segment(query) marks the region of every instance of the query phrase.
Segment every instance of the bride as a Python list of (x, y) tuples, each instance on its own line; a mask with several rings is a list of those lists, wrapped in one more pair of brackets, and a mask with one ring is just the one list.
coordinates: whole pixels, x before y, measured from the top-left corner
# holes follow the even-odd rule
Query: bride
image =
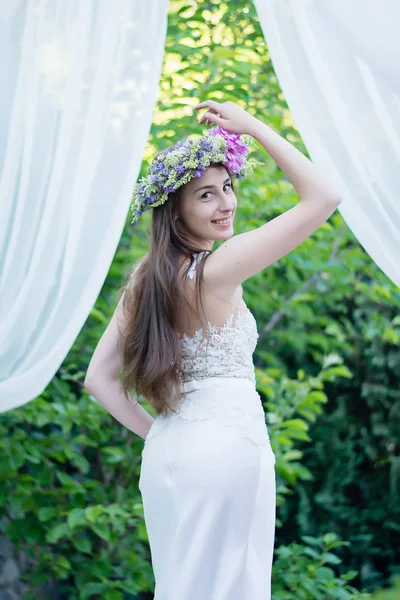
[[(293, 250), (330, 217), (341, 201), (338, 193), (312, 162), (263, 122), (231, 102), (207, 101), (196, 105), (196, 110), (205, 109), (198, 122), (213, 126), (198, 137), (190, 136), (155, 156), (147, 175), (135, 185), (132, 204), (134, 223), (144, 211), (153, 210), (149, 251), (132, 270), (112, 319), (94, 351), (85, 379), (85, 387), (118, 421), (145, 440), (139, 481), (156, 585), (154, 600), (270, 600), (271, 578), (275, 523), (275, 459), (271, 448), (261, 399), (256, 390), (253, 359), (258, 337), (256, 320), (242, 299), (242, 283)], [(233, 234), (237, 202), (235, 180), (249, 175), (253, 166), (244, 134), (258, 141), (275, 161), (298, 192), (299, 204), (254, 230)], [(132, 397), (131, 392), (147, 398), (157, 414), (155, 419)], [(222, 243), (213, 251), (214, 242)]]

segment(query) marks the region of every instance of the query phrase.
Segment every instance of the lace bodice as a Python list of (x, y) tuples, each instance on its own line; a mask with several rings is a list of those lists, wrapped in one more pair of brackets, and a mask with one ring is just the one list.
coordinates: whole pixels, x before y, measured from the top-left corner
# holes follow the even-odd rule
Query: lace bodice
[[(219, 327), (208, 322), (209, 340), (205, 338), (201, 327), (192, 335), (180, 332), (182, 354), (181, 359), (181, 378), (183, 395), (176, 407), (176, 413), (158, 416), (150, 428), (145, 444), (171, 421), (177, 417), (192, 420), (216, 419), (225, 425), (237, 428), (249, 439), (256, 444), (269, 445), (269, 437), (265, 422), (265, 417), (260, 396), (256, 391), (253, 357), (258, 338), (256, 321), (250, 310), (233, 312), (226, 320), (223, 326)], [(188, 274), (190, 278), (200, 257), (199, 255)]]
[[(258, 336), (256, 321), (250, 310), (235, 310), (226, 320), (222, 327), (216, 326), (208, 322), (209, 340), (204, 337), (203, 329), (199, 328), (194, 334), (179, 333), (182, 353), (181, 360), (181, 382), (187, 382), (212, 377), (245, 377), (255, 383), (254, 366), (252, 357), (257, 344)], [(188, 276), (193, 278), (193, 272), (203, 253), (199, 253), (188, 272)]]
[(254, 366), (252, 357), (257, 343), (258, 335), (256, 321), (248, 308), (246, 311), (236, 311), (229, 316), (222, 327), (217, 327), (208, 322), (209, 339), (204, 338), (203, 329), (199, 329), (192, 335), (180, 334), (181, 344), (181, 378), (182, 382), (218, 376), (223, 377), (246, 377), (255, 383)]

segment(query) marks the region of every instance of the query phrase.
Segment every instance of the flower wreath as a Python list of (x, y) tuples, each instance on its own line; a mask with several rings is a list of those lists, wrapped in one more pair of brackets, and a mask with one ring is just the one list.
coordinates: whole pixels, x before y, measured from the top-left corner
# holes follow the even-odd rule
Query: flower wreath
[(172, 151), (155, 157), (151, 164), (147, 175), (139, 180), (133, 189), (131, 208), (133, 214), (132, 223), (136, 222), (142, 213), (166, 202), (169, 194), (188, 182), (194, 177), (201, 177), (209, 166), (214, 163), (222, 163), (230, 173), (238, 178), (244, 178), (259, 162), (253, 159), (248, 159), (249, 148), (243, 136), (227, 131), (218, 125), (206, 131), (201, 137), (197, 138), (190, 136), (183, 141), (178, 141)]

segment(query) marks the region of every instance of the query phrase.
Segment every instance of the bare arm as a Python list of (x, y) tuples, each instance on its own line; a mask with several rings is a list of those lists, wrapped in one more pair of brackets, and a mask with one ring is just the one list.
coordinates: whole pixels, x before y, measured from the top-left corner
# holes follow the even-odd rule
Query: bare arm
[(237, 235), (226, 241), (213, 253), (208, 258), (204, 268), (204, 281), (214, 290), (218, 290), (234, 292), (244, 281), (273, 263), (293, 250), (316, 230), (334, 211), (338, 204), (333, 201), (320, 201), (317, 207), (313, 201), (304, 201), (260, 227), (251, 231)]
[(213, 101), (206, 101), (195, 108), (209, 108), (202, 116), (200, 122), (206, 120), (238, 133), (247, 133), (259, 141), (285, 174), (298, 193), (300, 201), (296, 206), (255, 230), (234, 236), (222, 244), (207, 260), (204, 271), (204, 280), (214, 288), (234, 291), (242, 282), (290, 252), (300, 244), (328, 219), (341, 202), (339, 193), (311, 161), (271, 128), (230, 102), (221, 104)]
[(122, 297), (110, 322), (99, 342), (90, 361), (84, 384), (89, 393), (118, 421), (136, 434), (145, 439), (154, 419), (137, 401), (128, 400), (123, 392), (119, 378), (122, 368), (122, 359), (117, 346), (120, 336), (119, 328), (123, 326), (124, 318), (122, 302)]

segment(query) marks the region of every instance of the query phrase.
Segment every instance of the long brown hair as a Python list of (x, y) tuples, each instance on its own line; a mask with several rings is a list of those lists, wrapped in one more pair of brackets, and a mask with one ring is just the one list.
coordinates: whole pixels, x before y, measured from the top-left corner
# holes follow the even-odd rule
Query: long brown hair
[[(176, 308), (178, 299), (183, 299), (191, 313), (196, 315), (205, 332), (208, 328), (201, 295), (204, 265), (210, 253), (205, 253), (196, 270), (195, 307), (192, 307), (185, 296), (182, 278), (178, 276), (180, 267), (179, 260), (184, 255), (188, 260), (201, 251), (192, 245), (182, 222), (179, 218), (179, 207), (183, 186), (169, 195), (167, 202), (152, 209), (151, 233), (148, 253), (133, 265), (120, 292), (124, 293), (123, 306), (126, 317), (125, 331), (121, 332), (123, 365), (121, 382), (125, 395), (129, 397), (130, 390), (134, 388), (137, 395), (146, 397), (156, 411), (157, 415), (166, 414), (175, 407), (180, 398), (180, 367), (181, 353), (179, 335), (175, 327)], [(191, 263), (191, 259), (184, 272), (185, 276)], [(159, 154), (171, 151), (175, 147), (171, 147)]]

